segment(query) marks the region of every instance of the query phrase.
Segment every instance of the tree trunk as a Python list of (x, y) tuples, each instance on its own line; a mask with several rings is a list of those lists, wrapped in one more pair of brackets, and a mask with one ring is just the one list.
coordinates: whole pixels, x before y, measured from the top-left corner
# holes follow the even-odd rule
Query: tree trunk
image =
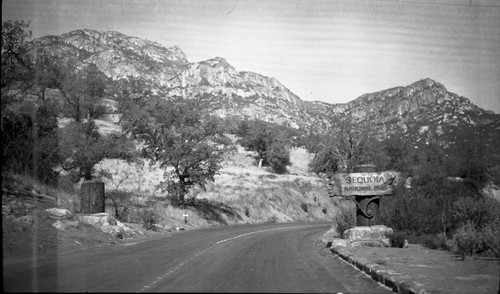
[(81, 213), (100, 213), (105, 212), (105, 186), (103, 182), (99, 180), (89, 180), (83, 182), (81, 186)]
[(32, 164), (33, 166), (32, 173), (33, 178), (37, 180), (39, 179), (39, 166), (38, 168), (39, 160), (39, 149), (38, 145), (39, 137), (38, 139), (39, 133), (37, 118), (38, 104), (35, 104), (34, 107), (32, 117), (32, 137), (33, 141), (32, 154), (33, 154), (32, 159)]
[(443, 205), (443, 209), (441, 217), (442, 226), (443, 230), (443, 235), (446, 236), (447, 225), (446, 224), (446, 201)]
[(184, 203), (185, 193), (185, 186), (184, 177), (180, 177), (179, 186), (179, 201), (182, 205)]

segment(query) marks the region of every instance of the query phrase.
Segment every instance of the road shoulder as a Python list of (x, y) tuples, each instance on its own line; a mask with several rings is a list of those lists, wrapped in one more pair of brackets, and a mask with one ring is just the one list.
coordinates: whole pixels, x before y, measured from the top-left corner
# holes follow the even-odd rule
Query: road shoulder
[(498, 293), (499, 283), (500, 263), (498, 259), (490, 258), (463, 259), (448, 252), (428, 249), (416, 244), (410, 244), (408, 248), (360, 247), (332, 247), (331, 251), (369, 275), (375, 280), (389, 287), (398, 293)]

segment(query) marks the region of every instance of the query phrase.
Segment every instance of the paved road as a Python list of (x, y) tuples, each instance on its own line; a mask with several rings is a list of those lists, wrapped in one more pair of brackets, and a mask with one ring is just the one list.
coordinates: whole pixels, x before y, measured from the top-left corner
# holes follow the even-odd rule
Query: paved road
[(168, 237), (76, 252), (62, 254), (50, 261), (4, 265), (4, 290), (9, 292), (16, 291), (30, 292), (49, 291), (66, 292), (71, 291), (86, 292), (174, 292), (178, 291), (201, 292), (347, 292), (392, 293), (389, 289), (375, 282), (352, 266), (341, 260), (316, 242), (316, 238), (329, 229), (330, 224), (261, 224), (194, 230), (177, 232)]

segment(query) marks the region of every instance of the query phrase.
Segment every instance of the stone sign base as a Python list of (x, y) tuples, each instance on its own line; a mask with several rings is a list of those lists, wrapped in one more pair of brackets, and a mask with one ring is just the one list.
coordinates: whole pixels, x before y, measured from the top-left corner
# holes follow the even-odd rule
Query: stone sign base
[(342, 238), (335, 238), (333, 231), (329, 231), (323, 235), (321, 241), (329, 246), (328, 247), (332, 246), (349, 247), (347, 246), (357, 247), (361, 246), (382, 247), (390, 247), (390, 240), (387, 236), (393, 232), (392, 228), (382, 225), (376, 225), (374, 226), (358, 226), (345, 231)]
[(357, 226), (353, 228), (346, 230), (343, 235), (343, 239), (348, 240), (351, 244), (351, 246), (369, 246), (390, 247), (390, 241), (388, 235), (394, 233), (392, 229), (386, 226), (382, 225), (376, 225), (374, 226)]

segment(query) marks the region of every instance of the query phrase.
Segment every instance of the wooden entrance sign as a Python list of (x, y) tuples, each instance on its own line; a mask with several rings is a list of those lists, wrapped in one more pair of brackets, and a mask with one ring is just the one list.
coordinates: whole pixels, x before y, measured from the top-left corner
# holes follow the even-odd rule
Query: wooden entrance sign
[(383, 172), (374, 172), (376, 166), (370, 165), (363, 165), (357, 166), (354, 173), (335, 173), (329, 185), (329, 193), (330, 197), (340, 196), (343, 197), (354, 197), (357, 209), (356, 210), (357, 226), (369, 226), (378, 225), (380, 221), (380, 216), (379, 199), (383, 196), (394, 194), (393, 183), (396, 177), (396, 172), (389, 171)]

